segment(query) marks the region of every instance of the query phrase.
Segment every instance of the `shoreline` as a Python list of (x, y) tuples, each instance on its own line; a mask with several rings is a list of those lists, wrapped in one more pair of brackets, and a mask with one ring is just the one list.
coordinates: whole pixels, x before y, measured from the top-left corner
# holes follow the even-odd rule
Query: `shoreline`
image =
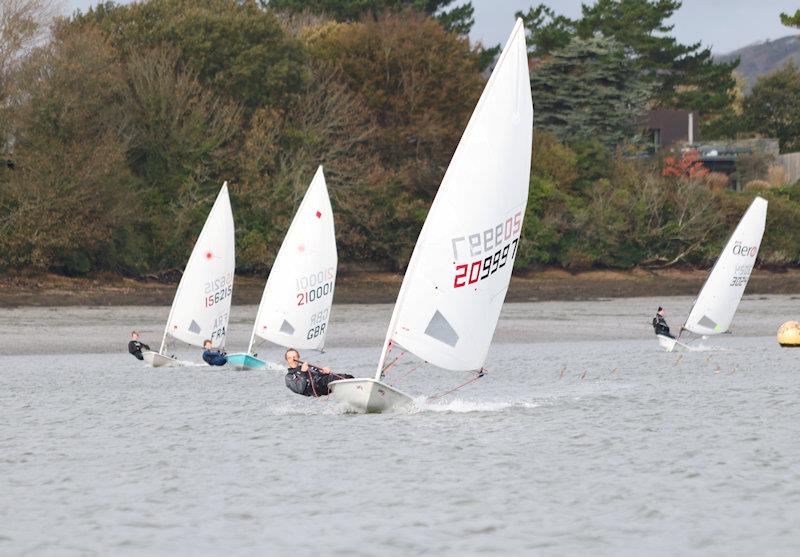
[[(506, 301), (511, 302), (544, 301), (572, 301), (617, 298), (696, 295), (707, 277), (707, 270), (674, 269), (654, 271), (641, 269), (625, 270), (593, 270), (573, 273), (560, 269), (546, 269), (517, 275), (512, 278)], [(167, 283), (154, 280), (140, 280), (112, 275), (89, 277), (68, 277), (52, 274), (35, 275), (0, 275), (0, 307), (119, 306), (167, 306), (171, 304), (177, 283)], [(333, 303), (394, 303), (404, 275), (387, 272), (351, 272), (341, 272), (337, 279)], [(800, 294), (800, 268), (777, 271), (759, 269), (753, 271), (745, 294)], [(266, 278), (258, 276), (237, 276), (234, 285), (234, 305), (256, 305), (260, 299)]]

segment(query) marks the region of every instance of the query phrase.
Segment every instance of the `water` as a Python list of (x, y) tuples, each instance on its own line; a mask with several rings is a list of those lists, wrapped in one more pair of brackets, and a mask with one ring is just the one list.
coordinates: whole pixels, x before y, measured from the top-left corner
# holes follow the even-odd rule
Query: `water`
[[(799, 352), (778, 347), (773, 334), (782, 321), (800, 316), (799, 300), (787, 297), (745, 297), (733, 326), (736, 334), (706, 341), (706, 351), (681, 354), (659, 353), (648, 322), (656, 305), (665, 304), (674, 329), (691, 306), (689, 298), (507, 304), (487, 364), (488, 376), (443, 400), (426, 403), (410, 414), (349, 415), (330, 401), (300, 398), (284, 388), (281, 374), (189, 368), (149, 370), (124, 352), (130, 328), (140, 328), (145, 341), (157, 345), (168, 308), (26, 308), (5, 310), (0, 339), (0, 555), (410, 555), (579, 555), (797, 555), (800, 550), (800, 387)], [(335, 306), (326, 355), (310, 359), (362, 375), (373, 373), (391, 306)], [(433, 394), (469, 378), (466, 374), (425, 371), (423, 367), (398, 385), (414, 393)], [(255, 307), (236, 307), (230, 348), (245, 346)], [(388, 376), (398, 378), (417, 363), (403, 360)], [(184, 351), (180, 356), (199, 361), (199, 351)]]

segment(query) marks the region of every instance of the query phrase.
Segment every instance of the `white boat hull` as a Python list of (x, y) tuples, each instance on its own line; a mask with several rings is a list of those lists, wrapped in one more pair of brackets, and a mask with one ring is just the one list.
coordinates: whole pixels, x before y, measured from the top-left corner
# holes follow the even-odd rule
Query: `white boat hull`
[(336, 401), (344, 403), (359, 412), (368, 413), (379, 413), (409, 408), (413, 406), (413, 399), (408, 395), (382, 382), (368, 378), (357, 378), (334, 381), (329, 384), (330, 393)]
[(666, 351), (669, 352), (673, 352), (677, 343), (676, 339), (672, 338), (662, 335), (656, 335), (660, 347)]
[(151, 351), (146, 351), (142, 353), (144, 361), (149, 367), (177, 367), (181, 365), (180, 361), (175, 358), (163, 355), (157, 352)]
[(667, 352), (671, 352), (683, 350), (684, 351), (697, 351), (699, 348), (694, 348), (686, 344), (682, 343), (675, 338), (667, 337), (663, 335), (656, 335), (659, 343), (659, 346)]

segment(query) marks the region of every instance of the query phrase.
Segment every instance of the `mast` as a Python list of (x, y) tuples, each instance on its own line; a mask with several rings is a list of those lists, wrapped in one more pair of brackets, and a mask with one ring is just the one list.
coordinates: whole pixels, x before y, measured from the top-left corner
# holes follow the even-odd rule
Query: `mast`
[(163, 355), (166, 344), (166, 340), (169, 328), (171, 322), (175, 307), (175, 301), (178, 297), (181, 288), (182, 280), (181, 280), (176, 291), (170, 310), (163, 334), (161, 346), (159, 350), (159, 354)]

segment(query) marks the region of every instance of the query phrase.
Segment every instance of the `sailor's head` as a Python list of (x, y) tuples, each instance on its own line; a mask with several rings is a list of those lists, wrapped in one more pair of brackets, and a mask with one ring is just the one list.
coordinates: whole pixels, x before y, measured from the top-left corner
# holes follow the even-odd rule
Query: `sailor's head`
[(212, 348), (212, 341), (207, 339), (208, 340), (204, 340), (203, 345), (204, 349), (208, 349)]
[(293, 348), (289, 348), (285, 353), (285, 360), (291, 367), (295, 367), (299, 362), (300, 354), (297, 350)]
[(139, 340), (139, 332), (135, 330), (131, 332), (131, 336), (132, 340)]
[(663, 307), (661, 306), (659, 306), (657, 312), (657, 314), (663, 316), (665, 313), (665, 311)]

